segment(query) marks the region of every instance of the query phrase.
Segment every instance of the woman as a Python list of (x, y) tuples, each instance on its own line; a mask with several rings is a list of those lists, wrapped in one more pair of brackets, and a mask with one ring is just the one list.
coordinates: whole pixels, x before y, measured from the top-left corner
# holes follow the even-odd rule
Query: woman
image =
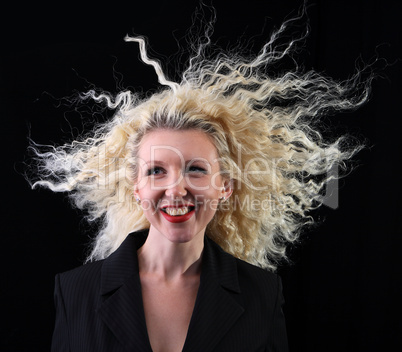
[(90, 136), (44, 152), (34, 147), (39, 161), (41, 178), (33, 186), (46, 186), (55, 191), (70, 191), (76, 206), (89, 210), (89, 220), (101, 219), (103, 224), (95, 240), (87, 265), (56, 276), (55, 295), (57, 314), (52, 349), (58, 351), (287, 351), (286, 331), (282, 307), (283, 301), (280, 279), (274, 272), (278, 263), (286, 257), (286, 246), (297, 240), (301, 228), (312, 221), (308, 211), (316, 208), (327, 181), (335, 176), (329, 172), (352, 156), (360, 148), (344, 147), (345, 136), (327, 143), (316, 129), (315, 119), (330, 111), (356, 108), (367, 99), (369, 80), (359, 87), (359, 73), (346, 82), (336, 82), (314, 72), (303, 73), (297, 70), (270, 78), (265, 72), (289, 52), (296, 40), (274, 47), (289, 22), (281, 27), (255, 58), (246, 59), (233, 52), (206, 58), (206, 45), (201, 44), (183, 74), (181, 83), (170, 82), (164, 75), (160, 65), (147, 57), (144, 39), (129, 37), (125, 40), (139, 42), (143, 61), (153, 66), (164, 89), (143, 100), (131, 92), (122, 92), (114, 99), (106, 93), (88, 92), (83, 98), (92, 98), (117, 110), (113, 119), (95, 128)]

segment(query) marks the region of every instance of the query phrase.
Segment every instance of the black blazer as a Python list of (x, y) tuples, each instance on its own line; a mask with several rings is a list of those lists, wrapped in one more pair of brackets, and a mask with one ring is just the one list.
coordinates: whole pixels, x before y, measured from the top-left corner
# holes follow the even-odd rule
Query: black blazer
[[(143, 307), (138, 267), (137, 249), (145, 242), (147, 231), (136, 233), (130, 234), (120, 247), (105, 260), (94, 262), (56, 276), (55, 292), (56, 318), (52, 344), (52, 351), (62, 352), (66, 351), (77, 352), (152, 351), (148, 337)], [(280, 278), (274, 274), (235, 258), (225, 252), (206, 236), (199, 290), (183, 350), (191, 352), (207, 352), (211, 351), (224, 352), (248, 352), (261, 351), (284, 352), (288, 350), (285, 323), (281, 307), (283, 303)]]

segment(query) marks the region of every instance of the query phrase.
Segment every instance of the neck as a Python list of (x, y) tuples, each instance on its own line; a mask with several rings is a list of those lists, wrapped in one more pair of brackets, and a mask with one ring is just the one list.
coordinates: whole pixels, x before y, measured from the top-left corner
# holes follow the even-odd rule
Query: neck
[(204, 244), (204, 234), (199, 234), (190, 241), (182, 243), (172, 242), (151, 227), (147, 239), (142, 247), (138, 251), (138, 256), (140, 273), (157, 275), (160, 278), (167, 281), (171, 281), (200, 274), (201, 266), (201, 260)]

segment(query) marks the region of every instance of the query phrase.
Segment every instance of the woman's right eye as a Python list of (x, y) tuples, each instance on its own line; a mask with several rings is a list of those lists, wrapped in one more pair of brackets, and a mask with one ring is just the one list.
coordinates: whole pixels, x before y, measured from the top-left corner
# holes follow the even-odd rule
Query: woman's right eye
[(163, 168), (159, 167), (153, 167), (147, 170), (147, 174), (146, 174), (147, 176), (158, 175), (163, 174), (164, 171)]

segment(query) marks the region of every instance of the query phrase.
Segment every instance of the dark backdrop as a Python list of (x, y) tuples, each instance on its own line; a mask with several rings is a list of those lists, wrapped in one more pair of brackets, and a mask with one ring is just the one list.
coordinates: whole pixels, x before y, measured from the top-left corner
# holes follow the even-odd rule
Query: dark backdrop
[[(31, 191), (28, 184), (21, 175), (26, 159), (29, 133), (37, 143), (63, 142), (85, 129), (83, 116), (91, 111), (76, 111), (61, 99), (94, 86), (113, 92), (126, 88), (147, 90), (158, 88), (154, 71), (139, 62), (137, 44), (123, 42), (124, 34), (142, 34), (148, 37), (152, 49), (150, 54), (164, 61), (177, 52), (176, 39), (180, 40), (189, 26), (196, 2), (187, 0), (167, 1), (132, 1), (125, 4), (99, 3), (93, 7), (70, 3), (41, 5), (35, 2), (27, 5), (16, 4), (3, 11), (1, 42), (1, 135), (3, 162), (1, 272), (1, 351), (49, 351), (54, 316), (53, 299), (54, 274), (81, 265), (91, 230), (81, 219), (81, 214), (72, 208), (64, 195), (44, 190)], [(370, 146), (357, 156), (359, 167), (339, 183), (339, 208), (333, 209), (324, 206), (313, 215), (323, 224), (304, 235), (304, 241), (290, 252), (294, 265), (280, 267), (286, 301), (286, 313), (291, 351), (325, 352), (330, 351), (391, 351), (391, 345), (400, 344), (402, 329), (400, 320), (401, 278), (400, 151), (400, 137), (402, 64), (394, 61), (401, 58), (401, 6), (399, 1), (336, 0), (311, 0), (308, 10), (311, 33), (299, 58), (307, 69), (313, 68), (339, 79), (344, 79), (354, 72), (357, 57), (369, 62), (377, 54), (391, 64), (381, 72), (384, 78), (374, 80), (371, 101), (356, 112), (338, 115), (328, 120), (336, 133), (350, 132), (362, 139), (367, 138)], [(278, 0), (249, 0), (244, 2), (216, 1), (217, 19), (213, 40), (224, 46), (236, 43), (240, 36), (245, 44), (253, 37), (255, 52), (274, 27), (278, 26), (289, 15), (296, 14), (302, 1)], [(177, 55), (169, 63), (170, 77), (182, 61)], [(111, 112), (105, 111), (103, 116), (94, 110), (96, 119), (102, 119)]]

